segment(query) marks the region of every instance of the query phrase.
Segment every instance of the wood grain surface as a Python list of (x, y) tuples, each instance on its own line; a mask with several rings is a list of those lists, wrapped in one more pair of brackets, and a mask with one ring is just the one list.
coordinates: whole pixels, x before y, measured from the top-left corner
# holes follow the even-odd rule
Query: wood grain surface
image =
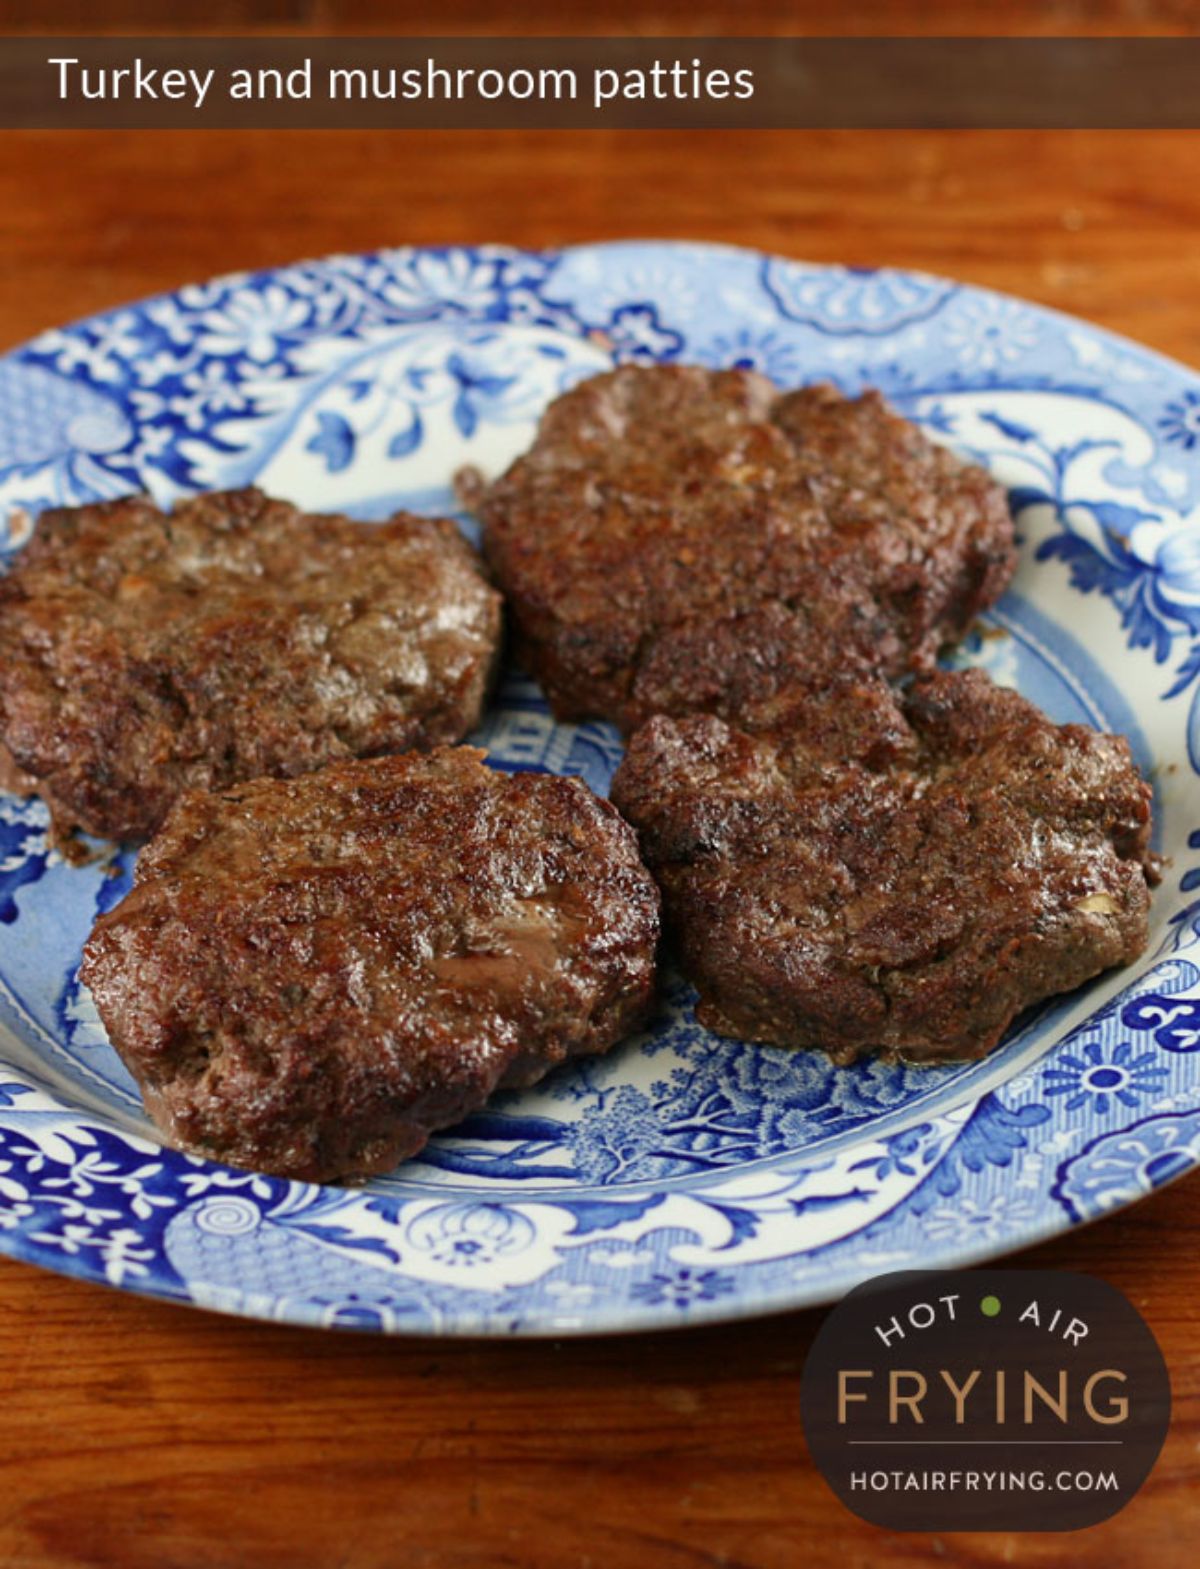
[[(1160, 1337), (1173, 1377), (1176, 1411), (1164, 1455), (1142, 1494), (1111, 1523), (1077, 1535), (892, 1535), (855, 1521), (835, 1500), (808, 1462), (797, 1417), (799, 1371), (817, 1313), (655, 1337), (532, 1344), (385, 1342), (246, 1323), (158, 1305), (0, 1261), (0, 1565), (151, 1569), (381, 1569), (399, 1566), (790, 1569), (794, 1566), (1032, 1565), (1171, 1566), (1192, 1563), (1200, 1530), (1199, 1178), (1189, 1178), (1128, 1212), (1022, 1257), (1021, 1263), (1084, 1269), (1128, 1291)], [(999, 287), (1088, 317), (1200, 364), (1200, 137), (1183, 134), (789, 134), (371, 135), (349, 134), (0, 136), (0, 345), (9, 346), (51, 324), (221, 271), (379, 245), (494, 240), (541, 246), (621, 236), (704, 237), (820, 260), (912, 265)], [(1193, 31), (1198, 8), (1184, 4), (974, 6), (937, 0), (931, 31), (978, 31), (981, 12), (1007, 13), (1013, 31)], [(450, 31), (454, 22), (362, 2), (341, 8), (211, 2), (195, 25)], [(629, 30), (766, 31), (788, 26), (781, 7), (694, 8), (666, 3), (638, 13)], [(795, 31), (920, 31), (918, 8), (876, 2), (850, 12), (828, 4), (793, 10)], [(467, 31), (556, 31), (555, 11), (534, 3), (505, 18), (472, 5), (455, 18)], [(149, 26), (146, 6), (122, 13), (132, 28)], [(610, 3), (592, 30), (618, 26)]]

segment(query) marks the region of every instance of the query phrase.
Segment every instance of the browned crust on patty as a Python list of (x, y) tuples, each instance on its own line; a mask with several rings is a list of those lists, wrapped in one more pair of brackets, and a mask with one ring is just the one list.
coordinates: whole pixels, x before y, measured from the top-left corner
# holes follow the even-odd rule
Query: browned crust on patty
[(500, 638), (500, 601), (473, 549), (450, 521), (401, 514), (378, 526), (335, 516), (310, 515), (251, 489), (195, 497), (164, 514), (145, 497), (46, 512), (0, 585), (0, 738), (16, 767), (48, 799), (60, 833), (75, 827), (109, 840), (138, 841), (152, 833), (182, 790), (218, 787), (260, 775), (295, 775), (342, 758), (383, 754), (457, 740), (477, 723), (493, 672)]
[(499, 1085), (529, 1085), (567, 1057), (604, 1052), (642, 1022), (652, 997), (660, 899), (628, 825), (577, 778), (493, 772), (473, 748), (440, 748), (430, 753), (340, 764), (290, 781), (258, 780), (219, 794), (186, 793), (138, 860), (133, 889), (116, 909), (98, 919), (80, 971), (114, 1044), (142, 1089), (148, 1111), (170, 1141), (213, 1158), (294, 1178), (329, 1180), (387, 1170), (422, 1147), (430, 1133), (476, 1110)]
[(784, 394), (757, 373), (672, 365), (622, 368), (585, 381), (549, 405), (532, 448), (492, 485), (479, 503), (487, 555), (513, 608), (522, 652), (561, 717), (607, 716), (631, 731), (653, 713), (716, 712), (737, 720), (745, 703), (770, 702), (796, 680), (824, 679), (850, 664), (894, 674), (931, 667), (939, 647), (962, 636), (978, 613), (999, 596), (1014, 570), (1013, 526), (1004, 491), (981, 469), (936, 446), (873, 391), (851, 400), (823, 384)]
[(876, 1050), (926, 1060), (976, 1057), (993, 1048), (1020, 1010), (1135, 958), (1148, 942), (1149, 887), (1158, 871), (1149, 850), (1151, 791), (1133, 764), (1127, 740), (1078, 725), (1056, 726), (1026, 700), (974, 671), (930, 674), (901, 697), (880, 680), (848, 678), (832, 695), (811, 693), (776, 732), (751, 736), (714, 717), (656, 718), (636, 733), (613, 784), (613, 800), (638, 829), (643, 851), (663, 890), (668, 919), (686, 971), (700, 990), (699, 1020), (720, 1033), (787, 1046), (821, 1048), (840, 1064)]

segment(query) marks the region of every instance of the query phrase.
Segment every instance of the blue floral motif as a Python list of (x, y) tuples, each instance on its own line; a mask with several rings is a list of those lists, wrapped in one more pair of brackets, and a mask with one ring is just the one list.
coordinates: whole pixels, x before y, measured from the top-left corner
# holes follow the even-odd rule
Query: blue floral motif
[[(1090, 1040), (1075, 1051), (1061, 1053), (1043, 1075), (1047, 1096), (1066, 1096), (1065, 1105), (1068, 1112), (1086, 1111), (1106, 1119), (1118, 1104), (1135, 1108), (1141, 1099), (1161, 1092), (1168, 1070), (1157, 1063), (1153, 1051), (1136, 1052), (1129, 1041), (1118, 1042), (1107, 1054), (1100, 1040)], [(1125, 1016), (1129, 1021), (1131, 1012), (1140, 1006), (1140, 1001), (1128, 1006)]]
[(486, 364), (472, 365), (463, 354), (452, 354), (447, 361), (447, 369), (457, 382), (458, 388), (453, 407), (453, 419), (463, 436), (472, 436), (478, 426), (482, 409), (488, 402), (502, 397), (515, 384), (516, 378), (489, 373)]
[[(319, 373), (305, 366), (310, 346), (344, 342), (347, 353), (383, 329), (437, 322), (543, 324), (580, 337), (589, 329), (566, 308), (542, 295), (557, 259), (486, 246), (480, 249), (399, 250), (305, 264), (282, 273), (237, 275), (43, 335), (0, 369), (0, 423), (32, 393), (62, 412), (48, 419), (35, 408), (38, 439), (19, 441), (15, 451), (39, 453), (48, 438), (67, 454), (96, 453), (86, 472), (101, 495), (137, 488), (154, 474), (184, 487), (193, 482), (200, 453), (231, 451), (219, 428), (223, 418), (235, 413), (249, 420), (269, 416), (281, 384), (303, 385)], [(650, 306), (611, 322), (614, 335), (638, 354), (671, 340)], [(488, 390), (464, 362), (456, 417), (467, 427), (477, 419), (477, 395)], [(321, 448), (336, 465), (345, 455), (344, 430), (339, 444), (330, 433)], [(7, 450), (0, 435), (0, 476)], [(9, 392), (4, 376), (23, 384)], [(62, 434), (51, 439), (55, 418)]]
[(1121, 1019), (1127, 1028), (1152, 1032), (1153, 1038), (1160, 1048), (1172, 1053), (1189, 1053), (1200, 1050), (1200, 1004), (1193, 998), (1170, 997), (1156, 992), (1147, 992), (1130, 1001), (1122, 1010)]
[(794, 384), (803, 378), (803, 364), (799, 346), (777, 331), (755, 332), (747, 327), (731, 333), (718, 335), (706, 347), (701, 356), (704, 362), (713, 365), (757, 372), (783, 386)]
[(1149, 515), (1140, 510), (1095, 503), (1089, 510), (1104, 532), (1088, 539), (1066, 524), (1063, 533), (1046, 541), (1039, 549), (1039, 559), (1061, 559), (1071, 566), (1072, 585), (1084, 594), (1100, 591), (1119, 608), (1123, 625), (1133, 648), (1151, 648), (1160, 664), (1169, 658), (1178, 631), (1200, 631), (1200, 616), (1190, 605), (1173, 603), (1166, 591), (1169, 582), (1160, 571), (1149, 570), (1126, 544), (1128, 533)]
[(1020, 362), (1037, 344), (1038, 329), (1032, 316), (1021, 303), (996, 296), (981, 295), (976, 298), (962, 301), (945, 325), (945, 340), (965, 372), (993, 377), (999, 372)]
[[(1125, 503), (1081, 495), (1071, 482), (1072, 469), (1109, 445), (1088, 439), (1052, 449), (1026, 434), (1021, 437), (1025, 462), (1040, 469), (1045, 482), (1023, 485), (1011, 493), (1015, 509), (1045, 505), (1053, 509), (1058, 531), (1038, 545), (1037, 560), (1061, 560), (1069, 566), (1072, 586), (1083, 594), (1099, 593), (1114, 603), (1131, 649), (1150, 649), (1159, 665), (1179, 656), (1173, 679), (1164, 696), (1167, 701), (1181, 695), (1200, 679), (1200, 536), (1193, 527), (1165, 527), (1158, 512)], [(1200, 771), (1200, 688), (1194, 691), (1187, 732), (1191, 763)]]
[(914, 1177), (923, 1166), (928, 1166), (938, 1154), (939, 1144), (930, 1141), (932, 1124), (921, 1123), (884, 1139), (882, 1153), (869, 1156), (854, 1163), (850, 1170), (868, 1170), (880, 1182), (894, 1174)]
[(731, 1293), (734, 1288), (733, 1277), (711, 1269), (697, 1270), (686, 1268), (677, 1269), (670, 1273), (655, 1273), (648, 1280), (637, 1283), (633, 1289), (633, 1297), (646, 1303), (667, 1303), (682, 1311), (686, 1311), (698, 1302), (713, 1301)]
[(1200, 441), (1200, 392), (1188, 388), (1178, 398), (1167, 403), (1164, 413), (1157, 423), (1169, 442), (1177, 443), (1190, 452)]
[(953, 1203), (931, 1207), (924, 1219), (923, 1232), (931, 1245), (970, 1255), (982, 1248), (990, 1248), (1001, 1242), (1007, 1233), (1028, 1223), (1033, 1215), (1033, 1206), (1028, 1199), (1012, 1193), (993, 1193), (985, 1201), (968, 1194), (957, 1194)]
[(117, 383), (122, 381), (127, 364), (139, 351), (138, 317), (134, 311), (122, 310), (70, 328), (44, 333), (31, 347), (53, 361), (57, 370), (68, 376), (81, 371), (93, 383)]
[(954, 1145), (952, 1157), (940, 1164), (934, 1178), (934, 1186), (943, 1194), (955, 1191), (960, 1178), (959, 1169), (974, 1173), (982, 1171), (985, 1165), (1008, 1167), (1021, 1150), (1027, 1149), (1029, 1130), (1050, 1119), (1050, 1108), (1035, 1103), (1011, 1109), (995, 1096), (985, 1096), (979, 1103)]
[(0, 1131), (0, 1231), (76, 1260), (94, 1256), (101, 1274), (110, 1284), (120, 1284), (130, 1277), (147, 1276), (158, 1251), (165, 1219), (176, 1207), (178, 1195), (166, 1173), (173, 1161), (144, 1152), (139, 1161), (130, 1162), (128, 1145), (116, 1135), (98, 1129), (72, 1136)]
[[(382, 299), (394, 310), (409, 320), (445, 319), (448, 314), (474, 319), (487, 319), (503, 306), (503, 297), (509, 282), (509, 268), (518, 262), (515, 256), (499, 268), (479, 253), (463, 249), (383, 252), (378, 258), (381, 280), (377, 285)], [(522, 283), (541, 281), (539, 270), (528, 263), (518, 274)]]
[(1147, 1118), (1133, 1127), (1098, 1137), (1059, 1168), (1053, 1192), (1076, 1221), (1091, 1220), (1184, 1174), (1200, 1162), (1200, 1113), (1165, 1115)]
[(322, 456), (329, 473), (337, 473), (347, 468), (353, 460), (356, 448), (356, 440), (353, 428), (345, 418), (338, 414), (326, 410), (317, 413), (318, 432), (306, 445), (306, 450)]
[[(253, 364), (265, 365), (275, 360), (287, 342), (299, 340), (309, 320), (309, 311), (305, 301), (278, 284), (270, 283), (263, 287), (245, 286), (231, 289), (220, 304), (201, 314), (197, 336), (197, 347), (202, 358), (218, 358), (236, 361), (242, 357)], [(136, 351), (137, 340), (134, 320), (129, 318), (130, 331), (121, 348), (125, 356)], [(115, 363), (110, 378), (119, 379)]]
[(683, 346), (683, 339), (680, 334), (663, 325), (656, 307), (648, 302), (619, 307), (612, 315), (603, 330), (618, 359), (629, 363), (646, 364), (672, 359), (678, 355)]
[(518, 1211), (498, 1203), (467, 1202), (437, 1206), (420, 1214), (406, 1226), (405, 1237), (410, 1246), (444, 1264), (460, 1268), (475, 1268), (493, 1263), (497, 1258), (519, 1252), (530, 1246), (535, 1235), (532, 1223)]
[[(159, 1149), (104, 1128), (61, 1130), (24, 1112), (24, 1121), (14, 1116), (11, 1129), (0, 1128), (0, 1233), (12, 1234), (42, 1253), (95, 1262), (99, 1273), (112, 1285), (154, 1274), (156, 1288), (183, 1295), (183, 1279), (167, 1265), (166, 1230), (181, 1213), (195, 1211), (199, 1229), (218, 1236), (256, 1230), (266, 1220), (286, 1234), (304, 1235), (317, 1252), (331, 1244), (353, 1253), (395, 1258), (394, 1250), (382, 1239), (361, 1235), (325, 1218), (339, 1209), (339, 1202), (322, 1191), (255, 1174), (232, 1171), (168, 1149)], [(23, 1086), (7, 1085), (6, 1093), (13, 1098)]]
[(992, 1168), (1009, 1168), (1028, 1147), (1031, 1132), (1050, 1119), (1050, 1108), (1036, 1103), (1012, 1109), (995, 1095), (982, 1096), (964, 1125), (894, 1211), (867, 1226), (865, 1234), (873, 1237), (893, 1227), (900, 1215), (923, 1217), (943, 1200), (959, 1196), (969, 1178)]
[(890, 335), (907, 326), (934, 316), (954, 294), (954, 286), (938, 279), (883, 269), (859, 268), (817, 268), (776, 258), (763, 259), (763, 286), (784, 316), (830, 335)]

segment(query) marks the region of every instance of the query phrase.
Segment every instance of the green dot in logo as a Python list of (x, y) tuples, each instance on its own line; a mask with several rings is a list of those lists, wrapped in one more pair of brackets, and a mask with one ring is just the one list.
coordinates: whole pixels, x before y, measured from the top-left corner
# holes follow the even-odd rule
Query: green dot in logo
[(1001, 1311), (1001, 1301), (994, 1295), (987, 1295), (980, 1300), (980, 1310), (985, 1317), (995, 1318)]

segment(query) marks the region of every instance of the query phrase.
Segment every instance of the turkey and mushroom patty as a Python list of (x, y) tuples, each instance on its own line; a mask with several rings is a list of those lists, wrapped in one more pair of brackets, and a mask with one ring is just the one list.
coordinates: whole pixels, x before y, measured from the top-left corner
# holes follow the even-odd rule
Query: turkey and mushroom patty
[(329, 1180), (383, 1172), (422, 1148), (429, 1134), (478, 1109), (498, 1086), (526, 1086), (569, 1057), (604, 1052), (641, 1023), (652, 1000), (660, 900), (629, 825), (577, 778), (491, 771), (474, 748), (440, 748), (430, 753), (338, 764), (294, 780), (257, 780), (223, 793), (186, 793), (138, 860), (133, 888), (116, 908), (99, 919), (87, 944), (81, 973), (113, 1043), (139, 1083), (148, 1112), (169, 1141), (214, 1159), (295, 1178)]
[(478, 555), (451, 521), (400, 514), (379, 525), (314, 514), (249, 489), (197, 496), (164, 513), (144, 497), (45, 512), (0, 586), (0, 784), (45, 796), (61, 834), (76, 828), (115, 841), (141, 841), (153, 833), (178, 795), (188, 788), (219, 788), (260, 775), (293, 776), (339, 759), (383, 754), (460, 740), (478, 721), (498, 655), (502, 606)]
[(793, 684), (836, 673), (848, 660), (893, 675), (932, 666), (939, 647), (957, 639), (1005, 587), (1015, 567), (1012, 521), (1005, 491), (982, 470), (933, 443), (871, 391), (851, 400), (825, 384), (785, 393), (750, 371), (664, 365), (622, 368), (584, 381), (548, 406), (531, 449), (475, 498), (487, 554), (513, 611), (521, 652), (561, 718), (608, 717), (629, 731), (655, 713), (715, 712), (735, 722), (746, 704), (766, 704)]
[(922, 677), (902, 696), (878, 679), (847, 676), (831, 690), (807, 692), (775, 731), (750, 735), (715, 717), (655, 718), (635, 735), (613, 783), (613, 800), (639, 830), (643, 853), (657, 877), (685, 972), (700, 990), (699, 1019), (719, 1033), (791, 1047), (820, 1047), (841, 1064), (874, 1050), (928, 1060), (978, 1057), (994, 1047), (1020, 1010), (1134, 959), (1148, 943), (1149, 888), (1159, 874), (1150, 850), (1151, 791), (1134, 766), (1126, 739), (1074, 724), (1056, 725), (1022, 697), (971, 671)]

